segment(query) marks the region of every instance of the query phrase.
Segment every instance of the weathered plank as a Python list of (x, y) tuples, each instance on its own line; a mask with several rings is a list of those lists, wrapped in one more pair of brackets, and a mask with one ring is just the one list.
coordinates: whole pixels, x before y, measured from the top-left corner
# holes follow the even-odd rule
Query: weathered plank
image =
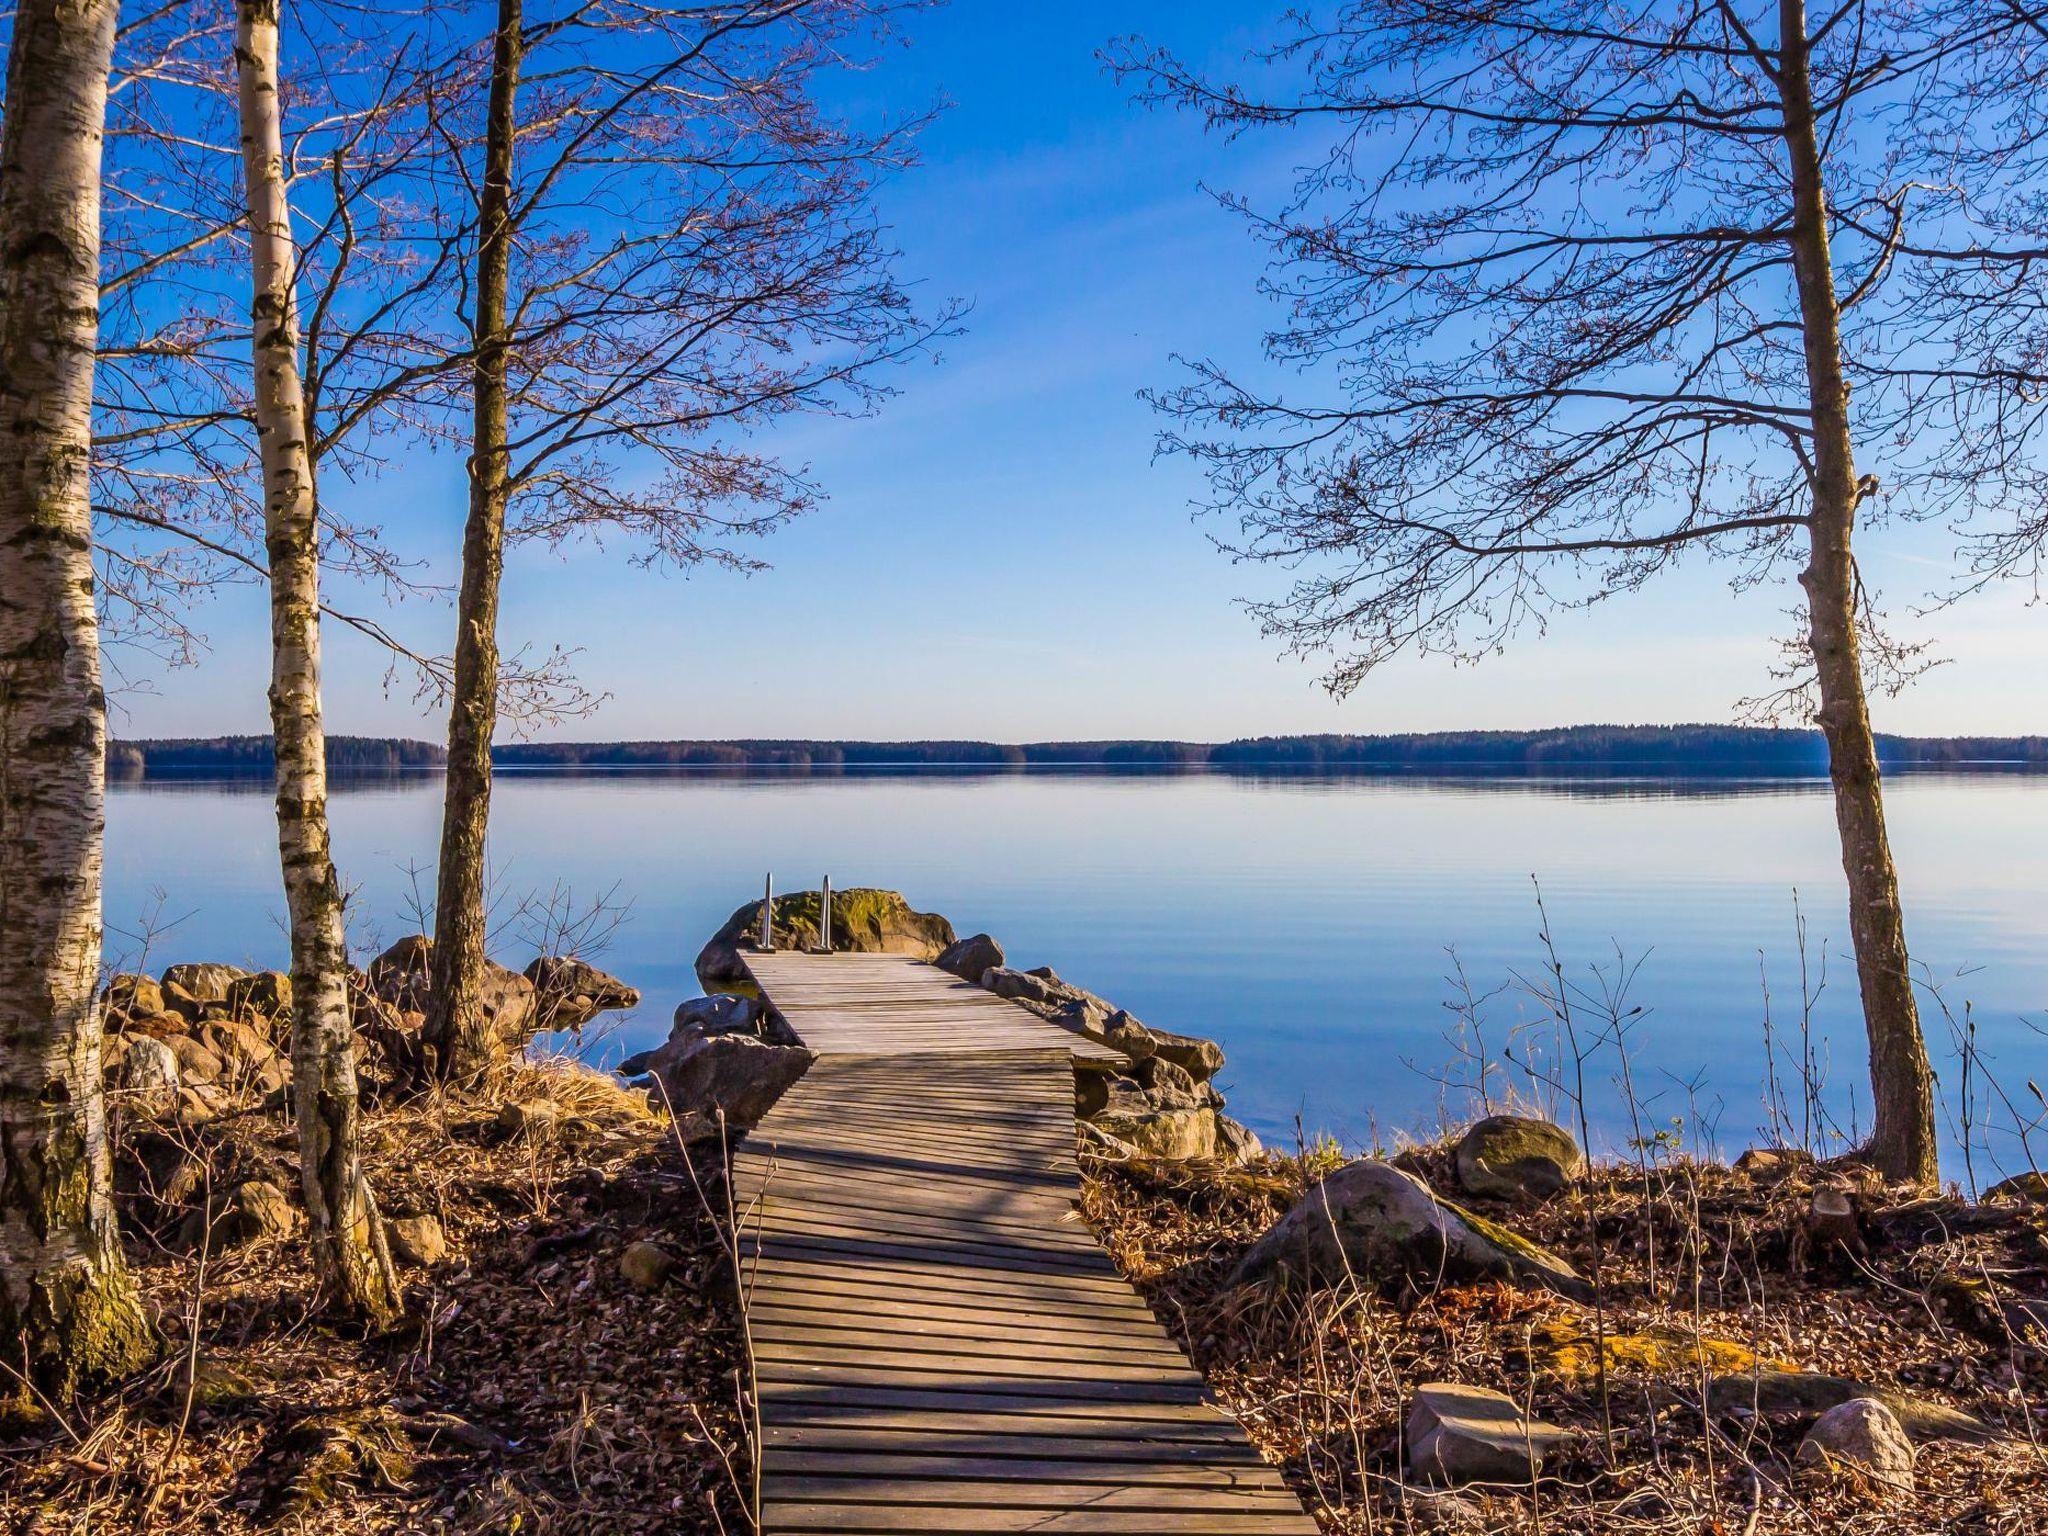
[(964, 1533), (1003, 1531), (1311, 1536), (1315, 1529), (1283, 1482), (1204, 1395), (1202, 1382), (1078, 1217), (1073, 1111), (1074, 1061), (1121, 1062), (1117, 1053), (930, 967), (894, 956), (747, 955), (760, 988), (820, 1059), (741, 1146), (734, 1181), (745, 1227), (751, 1346), (760, 1409), (763, 1536), (830, 1531)]

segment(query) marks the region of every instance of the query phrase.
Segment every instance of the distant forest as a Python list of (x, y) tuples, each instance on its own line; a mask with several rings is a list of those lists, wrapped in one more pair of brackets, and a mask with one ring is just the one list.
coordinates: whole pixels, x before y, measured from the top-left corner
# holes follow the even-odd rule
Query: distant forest
[[(998, 768), (1065, 765), (1517, 772), (1567, 770), (1715, 775), (1816, 775), (1826, 773), (1825, 747), (1818, 732), (1705, 725), (1581, 726), (1542, 731), (1483, 731), (1382, 735), (1326, 735), (1247, 738), (1219, 744), (1129, 740), (1008, 744), (944, 740), (881, 742), (770, 740), (513, 743), (493, 750), (498, 766), (525, 769), (702, 768), (776, 767), (821, 770), (939, 765)], [(267, 735), (123, 742), (109, 745), (107, 770), (116, 778), (205, 774), (269, 774), (275, 759)], [(1882, 765), (1895, 768), (1974, 764), (2048, 765), (2048, 736), (1925, 738), (1880, 735), (1877, 744)], [(330, 736), (328, 762), (336, 772), (385, 772), (438, 768), (445, 757), (441, 747), (413, 739)]]

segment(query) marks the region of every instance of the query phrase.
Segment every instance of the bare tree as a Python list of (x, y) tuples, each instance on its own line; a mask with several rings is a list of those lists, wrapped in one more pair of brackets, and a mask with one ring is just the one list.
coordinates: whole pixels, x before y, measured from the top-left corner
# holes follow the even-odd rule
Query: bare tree
[(499, 0), (482, 134), (448, 128), (451, 149), (482, 141), (469, 321), (473, 422), (436, 915), (433, 1004), (426, 1031), (443, 1075), (471, 1082), (500, 1054), (480, 1008), (485, 956), (484, 864), (499, 683), (498, 598), (507, 541), (612, 534), (633, 540), (654, 564), (752, 566), (729, 541), (765, 530), (809, 507), (817, 492), (800, 471), (732, 444), (734, 435), (791, 412), (859, 410), (884, 393), (872, 376), (881, 364), (922, 352), (951, 317), (920, 323), (895, 281), (869, 196), (877, 178), (905, 164), (918, 119), (867, 131), (832, 121), (816, 107), (812, 83), (904, 7), (895, 0), (727, 0), (709, 4), (563, 3), (531, 18), (521, 0)]
[(105, 721), (92, 582), (89, 453), (99, 257), (99, 178), (116, 0), (25, 0), (14, 9), (0, 140), (0, 601), (0, 1317), (15, 1398), (30, 1390), (65, 1401), (84, 1383), (123, 1374), (151, 1359), (156, 1344), (123, 1265), (112, 1209), (96, 988), (100, 951)]
[(1236, 553), (1301, 569), (1289, 592), (1255, 610), (1298, 650), (1334, 653), (1328, 685), (1341, 696), (1379, 664), (1406, 650), (1476, 658), (1552, 611), (1635, 590), (1690, 551), (1732, 560), (1740, 584), (1796, 568), (1805, 599), (1798, 690), (1827, 739), (1875, 1097), (1871, 1161), (1900, 1181), (1937, 1176), (1936, 1124), (1871, 731), (1866, 679), (1894, 687), (1913, 670), (1911, 652), (1882, 638), (1851, 547), (1855, 529), (1889, 519), (1985, 519), (1965, 561), (2006, 565), (2031, 546), (2021, 524), (2041, 503), (2032, 450), (2042, 408), (2040, 190), (2048, 101), (2038, 89), (2048, 47), (2039, 10), (2016, 0), (1841, 0), (1814, 21), (1797, 0), (1638, 5), (1441, 0), (1419, 6), (1358, 0), (1298, 16), (1256, 67), (1270, 86), (1214, 82), (1170, 57), (1125, 46), (1114, 60), (1149, 100), (1191, 107), (1227, 133), (1277, 126), (1326, 144), (1284, 205), (1265, 213), (1228, 198), (1278, 253), (1272, 285), (1291, 317), (1267, 342), (1270, 361), (1334, 381), (1337, 398), (1312, 404), (1208, 362), (1158, 402), (1181, 421), (1167, 442), (1198, 457), (1245, 531)]
[(402, 1307), (372, 1191), (359, 1162), (357, 1085), (341, 890), (331, 855), (321, 694), (318, 521), (312, 450), (313, 424), (303, 389), (294, 238), (285, 173), (279, 71), (279, 0), (237, 0), (235, 44), (253, 293), (251, 309), (255, 420), (262, 468), (272, 632), (271, 714), (275, 746), (277, 821), (291, 944), (293, 1093), (316, 1268), (331, 1307), (377, 1327), (393, 1322)]

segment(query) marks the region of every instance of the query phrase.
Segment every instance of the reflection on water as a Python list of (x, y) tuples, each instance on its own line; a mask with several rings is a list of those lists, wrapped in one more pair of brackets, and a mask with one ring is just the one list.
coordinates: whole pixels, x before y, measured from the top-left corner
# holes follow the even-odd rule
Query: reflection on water
[[(1491, 1056), (1528, 1064), (1545, 1011), (1517, 978), (1540, 983), (1536, 879), (1570, 980), (1597, 996), (1594, 967), (1633, 966), (1631, 1041), (1641, 1122), (1746, 1145), (1763, 1122), (1765, 985), (1781, 1040), (1800, 1016), (1794, 897), (1810, 922), (1807, 961), (1829, 1104), (1846, 1124), (1867, 1099), (1831, 814), (1821, 780), (1127, 770), (916, 769), (503, 772), (497, 781), (492, 868), (499, 959), (522, 966), (533, 948), (516, 914), (523, 896), (565, 883), (584, 901), (614, 889), (633, 909), (604, 962), (641, 988), (649, 1002), (591, 1052), (612, 1058), (663, 1036), (673, 1003), (693, 992), (696, 947), (773, 870), (780, 886), (882, 884), (1004, 941), (1018, 964), (1047, 964), (1159, 1025), (1221, 1038), (1232, 1057), (1224, 1082), (1234, 1108), (1264, 1133), (1292, 1138), (1294, 1121), (1357, 1142), (1427, 1127), (1464, 1103), (1443, 1079), (1471, 1077), (1445, 1041), (1459, 968), (1482, 1003), (1479, 1034)], [(1930, 771), (1892, 777), (1889, 800), (1913, 945), (1959, 1017), (1967, 1000), (1994, 1070), (2015, 1088), (2048, 1071), (2048, 1040), (2028, 1026), (2048, 1013), (2048, 774)], [(152, 966), (199, 957), (278, 965), (285, 955), (267, 780), (172, 779), (117, 785), (110, 794), (107, 911), (112, 952), (130, 957), (154, 926)], [(398, 935), (430, 894), (441, 779), (430, 773), (337, 779), (331, 805), (356, 942), (366, 950)], [(1596, 1119), (1614, 1140), (1636, 1131), (1610, 1087), (1612, 1050), (1590, 1065)], [(1931, 1007), (1928, 1030), (1939, 1056), (1947, 1029)]]

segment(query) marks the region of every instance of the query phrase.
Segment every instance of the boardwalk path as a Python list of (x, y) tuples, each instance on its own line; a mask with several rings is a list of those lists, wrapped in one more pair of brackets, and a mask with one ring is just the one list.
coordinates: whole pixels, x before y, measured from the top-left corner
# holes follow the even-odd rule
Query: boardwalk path
[(748, 955), (756, 980), (820, 1059), (748, 1138), (735, 1163), (757, 1253), (749, 1314), (762, 1421), (762, 1525), (765, 1536), (834, 1532), (1266, 1533), (1313, 1536), (1317, 1528), (1229, 1420), (1204, 1402), (1201, 1382), (1077, 1216), (1071, 1053), (1114, 1054), (925, 964), (886, 956)]

